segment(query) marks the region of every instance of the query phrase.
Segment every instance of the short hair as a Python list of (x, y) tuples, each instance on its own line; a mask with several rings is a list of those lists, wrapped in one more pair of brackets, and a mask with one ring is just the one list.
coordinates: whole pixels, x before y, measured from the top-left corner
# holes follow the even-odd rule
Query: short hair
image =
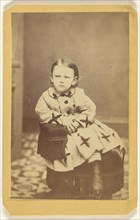
[(58, 65), (59, 65), (59, 63), (63, 64), (63, 65), (72, 69), (73, 69), (74, 73), (74, 76), (78, 78), (76, 79), (79, 79), (79, 72), (78, 68), (71, 59), (67, 58), (59, 58), (58, 60), (54, 62), (51, 68), (51, 73), (53, 73), (54, 67)]

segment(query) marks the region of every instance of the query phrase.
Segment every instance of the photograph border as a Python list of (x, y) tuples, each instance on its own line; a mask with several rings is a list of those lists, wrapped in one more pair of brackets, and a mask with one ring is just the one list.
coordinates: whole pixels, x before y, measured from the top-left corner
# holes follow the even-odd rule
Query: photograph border
[[(4, 25), (3, 29), (4, 33), (4, 46), (3, 44), (4, 52), (4, 76), (3, 89), (4, 93), (3, 100), (3, 111), (4, 113), (3, 118), (4, 122), (3, 127), (3, 195), (3, 202), (5, 207), (11, 215), (82, 215), (125, 215), (131, 212), (136, 208), (137, 204), (137, 134), (137, 14), (134, 8), (130, 5), (99, 5), (91, 4), (79, 5), (81, 4), (73, 5), (50, 5), (45, 4), (43, 5), (15, 5), (4, 12)], [(17, 199), (11, 198), (11, 110), (12, 102), (11, 98), (12, 72), (12, 33), (11, 18), (12, 13), (42, 13), (44, 12), (48, 13), (57, 12), (119, 12), (129, 12), (129, 151), (128, 155), (129, 167), (129, 174), (128, 178), (129, 186), (129, 198), (125, 200), (57, 200)]]

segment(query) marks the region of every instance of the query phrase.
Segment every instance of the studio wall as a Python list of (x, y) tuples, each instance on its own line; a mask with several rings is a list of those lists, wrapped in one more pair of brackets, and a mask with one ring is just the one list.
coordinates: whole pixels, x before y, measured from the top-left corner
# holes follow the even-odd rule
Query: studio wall
[(35, 106), (38, 99), (44, 90), (45, 90), (51, 85), (50, 83), (49, 76), (52, 63), (60, 57), (69, 57), (76, 63), (79, 68), (80, 74), (80, 80), (79, 87), (83, 87), (86, 93), (95, 103), (97, 107), (97, 115), (105, 117), (115, 117), (128, 118), (128, 51), (128, 31), (129, 33), (128, 25), (129, 20), (128, 13), (109, 13), (104, 13), (24, 13), (24, 78), (23, 111), (23, 118), (36, 118), (34, 111)]

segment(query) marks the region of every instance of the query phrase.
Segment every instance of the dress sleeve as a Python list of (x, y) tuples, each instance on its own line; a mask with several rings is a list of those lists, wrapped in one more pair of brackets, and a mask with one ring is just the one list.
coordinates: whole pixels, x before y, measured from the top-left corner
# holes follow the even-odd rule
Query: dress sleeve
[(35, 111), (39, 119), (39, 121), (40, 123), (61, 124), (61, 118), (62, 114), (58, 112), (51, 109), (48, 105), (46, 101), (44, 96), (42, 95), (39, 99), (35, 108)]
[(96, 106), (90, 98), (86, 95), (85, 96), (84, 90), (80, 96), (81, 101), (80, 99), (81, 105), (79, 107), (78, 112), (79, 110), (79, 114), (77, 114), (76, 121), (78, 121), (81, 126), (84, 127), (88, 127), (88, 125), (90, 125), (94, 123), (96, 112)]

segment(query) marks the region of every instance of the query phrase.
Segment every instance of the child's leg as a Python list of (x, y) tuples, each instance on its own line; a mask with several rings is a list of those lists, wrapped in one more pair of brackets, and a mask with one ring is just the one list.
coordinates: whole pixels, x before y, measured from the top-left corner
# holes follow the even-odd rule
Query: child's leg
[(94, 154), (90, 157), (88, 161), (90, 164), (90, 196), (94, 199), (101, 199), (103, 189), (102, 172), (102, 165), (100, 153), (96, 153)]
[(90, 162), (91, 166), (91, 192), (92, 192), (91, 196), (96, 199), (110, 199), (112, 198), (112, 194), (118, 191), (123, 187), (124, 173), (124, 167), (123, 169), (124, 160), (125, 150), (120, 148), (121, 147), (117, 147), (112, 150), (106, 153), (101, 155), (99, 154), (92, 155), (88, 162)]
[(102, 199), (108, 199), (112, 197), (112, 193), (114, 193), (118, 191), (123, 187), (124, 173), (123, 167), (124, 161), (125, 150), (124, 149), (120, 149), (120, 147), (117, 147), (112, 150), (104, 154), (102, 154), (102, 168), (103, 186), (104, 184), (103, 190)]

